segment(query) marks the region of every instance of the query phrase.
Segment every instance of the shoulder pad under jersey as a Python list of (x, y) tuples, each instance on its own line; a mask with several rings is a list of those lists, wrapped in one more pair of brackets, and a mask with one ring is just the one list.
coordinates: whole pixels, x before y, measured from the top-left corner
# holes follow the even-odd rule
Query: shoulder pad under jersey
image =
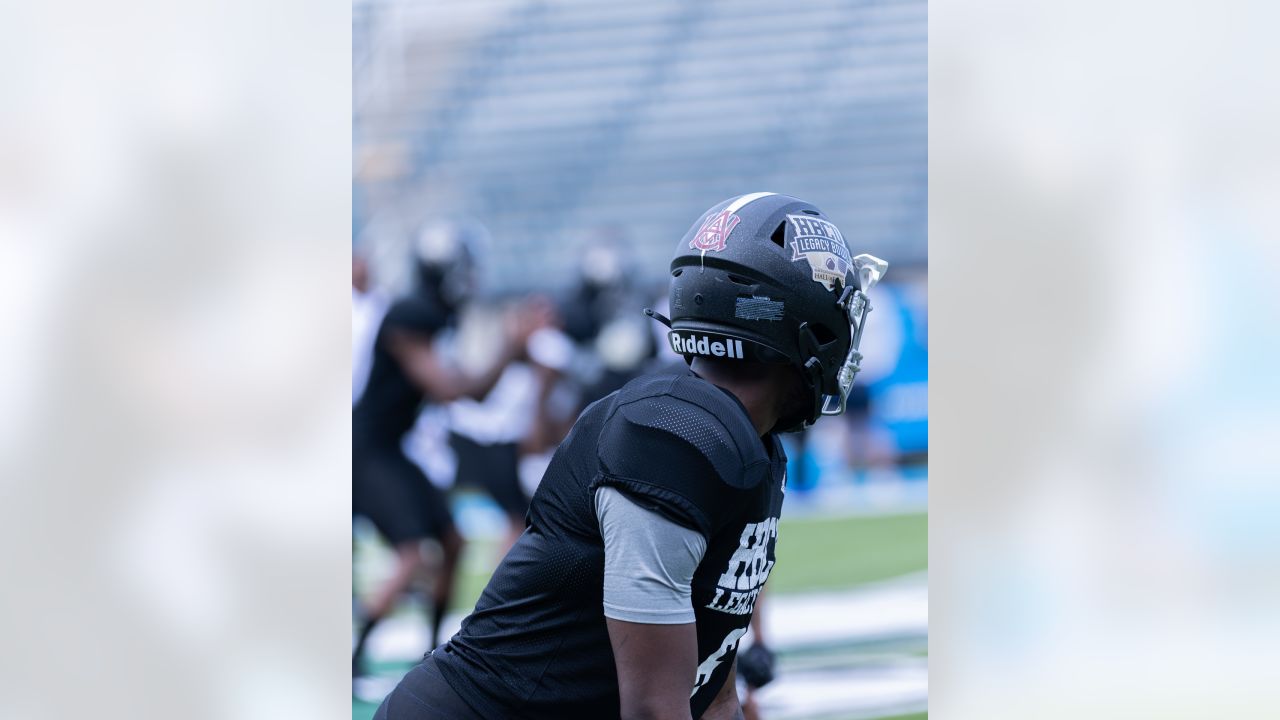
[(429, 336), (433, 336), (448, 324), (448, 316), (437, 304), (419, 296), (410, 296), (397, 301), (388, 309), (383, 321), (383, 327), (409, 331)]
[(635, 379), (619, 390), (614, 400), (614, 410), (600, 438), (600, 459), (607, 466), (623, 452), (644, 453), (651, 462), (659, 464), (668, 459), (697, 457), (704, 461), (726, 485), (739, 489), (749, 489), (770, 477), (770, 463), (763, 444), (741, 403), (722, 389), (694, 375), (652, 375)]

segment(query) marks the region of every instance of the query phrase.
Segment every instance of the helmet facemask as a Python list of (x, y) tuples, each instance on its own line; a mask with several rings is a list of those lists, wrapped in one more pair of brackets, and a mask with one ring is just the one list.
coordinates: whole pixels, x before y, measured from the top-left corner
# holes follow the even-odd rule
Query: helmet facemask
[(885, 261), (868, 254), (860, 254), (852, 259), (858, 282), (858, 288), (847, 287), (836, 304), (845, 312), (850, 325), (851, 333), (850, 348), (841, 366), (836, 373), (837, 394), (823, 394), (819, 413), (824, 416), (836, 416), (844, 413), (849, 395), (856, 375), (860, 369), (861, 354), (859, 350), (861, 338), (867, 315), (872, 309), (867, 292), (878, 283), (887, 269)]

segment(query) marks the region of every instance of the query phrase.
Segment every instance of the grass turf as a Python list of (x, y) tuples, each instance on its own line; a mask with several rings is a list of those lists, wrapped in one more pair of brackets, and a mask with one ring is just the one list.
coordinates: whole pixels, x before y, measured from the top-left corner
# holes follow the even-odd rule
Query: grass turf
[(776, 564), (766, 585), (770, 592), (781, 593), (847, 588), (868, 582), (885, 579), (927, 569), (927, 514), (919, 513), (906, 515), (782, 520), (779, 525)]

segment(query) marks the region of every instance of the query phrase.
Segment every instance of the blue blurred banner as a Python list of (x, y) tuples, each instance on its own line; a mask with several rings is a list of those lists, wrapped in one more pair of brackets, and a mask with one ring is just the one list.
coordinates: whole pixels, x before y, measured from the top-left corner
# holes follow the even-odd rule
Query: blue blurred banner
[[(910, 286), (884, 285), (876, 288), (881, 297), (874, 322), (897, 325), (897, 346), (888, 349), (895, 359), (888, 374), (874, 381), (869, 388), (869, 417), (873, 428), (885, 430), (893, 440), (900, 455), (912, 455), (928, 451), (928, 376), (927, 309), (924, 293)], [(886, 302), (883, 296), (888, 296), (891, 301)]]

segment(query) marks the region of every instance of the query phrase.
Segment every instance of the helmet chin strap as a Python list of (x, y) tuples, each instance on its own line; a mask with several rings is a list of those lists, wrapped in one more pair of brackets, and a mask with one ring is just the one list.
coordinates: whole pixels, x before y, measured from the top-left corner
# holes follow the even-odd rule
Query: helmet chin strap
[(801, 431), (814, 425), (821, 414), (825, 396), (822, 392), (822, 366), (817, 357), (810, 357), (804, 368), (806, 379), (810, 384), (813, 392), (813, 401), (810, 406), (811, 410), (801, 423), (793, 427), (793, 431)]
[(643, 312), (647, 316), (658, 321), (668, 328), (672, 328), (672, 321), (663, 315), (649, 308), (644, 308)]

